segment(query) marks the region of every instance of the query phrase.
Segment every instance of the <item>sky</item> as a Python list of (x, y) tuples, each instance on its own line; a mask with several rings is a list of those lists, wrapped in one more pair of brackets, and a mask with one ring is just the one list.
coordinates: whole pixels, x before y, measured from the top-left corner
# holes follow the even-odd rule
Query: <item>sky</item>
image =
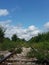
[(26, 40), (28, 40), (33, 37), (37, 35), (39, 35), (37, 34), (45, 31), (49, 31), (49, 0), (0, 0), (0, 25), (4, 27), (5, 29), (6, 27), (5, 37), (7, 37), (11, 38), (13, 34), (15, 34), (20, 38), (22, 39), (23, 38)]

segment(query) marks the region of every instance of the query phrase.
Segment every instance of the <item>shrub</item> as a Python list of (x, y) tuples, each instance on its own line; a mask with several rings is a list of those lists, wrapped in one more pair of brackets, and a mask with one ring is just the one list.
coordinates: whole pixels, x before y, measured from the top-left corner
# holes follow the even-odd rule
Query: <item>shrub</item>
[(16, 53), (20, 54), (22, 52), (22, 48), (17, 48)]

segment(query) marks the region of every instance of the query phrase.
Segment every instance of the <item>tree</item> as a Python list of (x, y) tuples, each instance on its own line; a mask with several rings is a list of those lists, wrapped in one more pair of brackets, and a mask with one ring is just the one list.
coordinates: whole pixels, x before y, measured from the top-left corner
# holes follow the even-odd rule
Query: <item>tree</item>
[(2, 43), (4, 38), (4, 34), (5, 30), (1, 27), (0, 28), (0, 43)]
[(17, 35), (15, 33), (12, 37), (12, 41), (15, 41), (16, 43), (17, 39)]

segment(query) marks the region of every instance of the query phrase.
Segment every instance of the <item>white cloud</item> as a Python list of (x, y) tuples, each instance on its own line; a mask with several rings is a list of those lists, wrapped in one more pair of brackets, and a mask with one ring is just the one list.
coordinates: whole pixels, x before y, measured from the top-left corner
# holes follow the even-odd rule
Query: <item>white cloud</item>
[(44, 26), (48, 31), (49, 29), (49, 22), (46, 22), (44, 25)]
[(5, 27), (3, 28), (8, 28), (9, 27), (9, 23), (13, 22), (11, 20), (7, 20), (5, 21), (0, 21), (0, 26)]
[(9, 14), (8, 10), (6, 9), (0, 9), (0, 16), (5, 16)]
[(32, 31), (32, 30), (36, 30), (37, 28), (33, 25), (31, 26), (29, 26), (28, 29)]
[(14, 26), (10, 24), (11, 20), (6, 20), (8, 21), (0, 21), (0, 25), (2, 25), (5, 29), (6, 27), (5, 37), (7, 37), (11, 38), (13, 34), (17, 34), (18, 37), (22, 39), (28, 40), (33, 37), (39, 34), (37, 33), (40, 33), (40, 30), (36, 27), (33, 25), (29, 26), (29, 27), (24, 29), (23, 27), (15, 26)]

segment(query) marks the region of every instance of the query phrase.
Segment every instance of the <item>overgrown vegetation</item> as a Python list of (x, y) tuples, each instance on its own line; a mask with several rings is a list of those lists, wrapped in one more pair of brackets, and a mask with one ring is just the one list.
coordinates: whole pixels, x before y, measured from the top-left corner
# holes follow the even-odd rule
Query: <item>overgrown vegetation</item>
[(35, 57), (40, 60), (42, 60), (46, 58), (47, 59), (49, 59), (49, 32), (44, 33), (40, 34), (38, 34), (38, 36), (33, 37), (28, 41), (23, 40), (25, 39), (19, 39), (15, 33), (12, 37), (12, 40), (8, 39), (10, 38), (6, 38), (4, 37), (5, 33), (4, 35), (4, 29), (3, 31), (2, 27), (0, 27), (0, 50), (7, 50), (12, 51), (16, 48), (20, 48), (16, 51), (19, 53), (23, 50), (19, 49), (22, 47), (31, 47), (31, 49), (29, 53), (28, 52), (27, 57), (31, 58)]

